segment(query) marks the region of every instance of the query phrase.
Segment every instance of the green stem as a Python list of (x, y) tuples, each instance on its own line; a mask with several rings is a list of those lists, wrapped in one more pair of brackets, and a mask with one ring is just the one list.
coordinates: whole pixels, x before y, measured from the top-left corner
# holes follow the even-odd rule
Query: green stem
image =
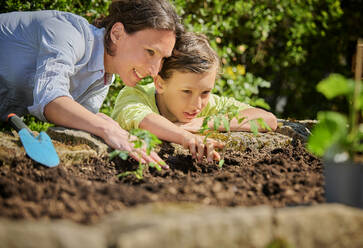
[[(360, 112), (359, 109), (359, 99), (361, 88), (362, 69), (363, 53), (363, 39), (359, 39), (357, 45), (356, 63), (355, 72), (355, 83), (352, 101), (352, 103), (350, 107), (350, 127), (348, 137), (354, 147), (356, 146), (358, 141), (355, 138), (358, 133), (358, 121), (357, 117), (358, 117)], [(351, 156), (354, 160), (354, 151), (351, 151)]]
[(228, 135), (226, 144), (223, 148), (221, 154), (221, 160), (224, 160), (225, 154), (226, 151), (231, 137), (231, 131), (228, 131), (227, 135), (227, 137)]

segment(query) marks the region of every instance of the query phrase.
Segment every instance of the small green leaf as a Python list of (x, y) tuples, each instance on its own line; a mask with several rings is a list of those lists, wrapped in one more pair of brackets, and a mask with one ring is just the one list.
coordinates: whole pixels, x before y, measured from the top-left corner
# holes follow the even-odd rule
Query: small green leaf
[(257, 135), (258, 133), (258, 126), (256, 122), (256, 120), (249, 120), (250, 128), (254, 135)]
[(119, 177), (124, 177), (131, 174), (135, 174), (134, 173), (130, 171), (126, 171), (126, 172), (121, 173), (116, 176)]
[(127, 160), (128, 156), (128, 152), (126, 151), (120, 151), (118, 155), (121, 159), (126, 160)]
[(222, 168), (222, 167), (224, 164), (224, 159), (221, 159), (218, 164), (218, 167), (221, 168)]
[(143, 178), (143, 173), (138, 171), (137, 171), (133, 173), (135, 174), (133, 175), (135, 175), (137, 179), (142, 180)]
[(111, 161), (113, 159), (117, 156), (118, 156), (124, 160), (127, 160), (128, 156), (128, 152), (127, 151), (119, 150), (114, 150), (113, 152), (109, 153), (109, 157)]
[(230, 123), (228, 119), (224, 116), (222, 118), (223, 125), (227, 132), (231, 131), (230, 130)]
[(161, 171), (162, 170), (159, 164), (152, 162), (150, 162), (149, 165), (150, 167), (155, 168), (159, 171)]
[(247, 118), (245, 117), (240, 117), (242, 118), (238, 118), (238, 124), (241, 124), (242, 122), (243, 121)]
[(317, 86), (317, 90), (325, 96), (326, 98), (331, 99), (337, 96), (344, 95), (348, 95), (352, 93), (354, 85), (354, 81), (347, 79), (343, 76), (339, 74), (331, 74), (329, 77), (319, 82)]
[(214, 119), (213, 126), (214, 130), (218, 130), (221, 122), (221, 117), (220, 116), (216, 116)]
[(120, 150), (114, 150), (114, 151), (108, 154), (110, 160), (114, 159), (118, 154)]
[(271, 131), (271, 129), (268, 125), (263, 118), (258, 118), (257, 121), (261, 128), (265, 130)]
[(260, 99), (255, 100), (253, 103), (253, 105), (257, 107), (261, 107), (265, 109), (270, 110), (270, 106), (266, 103), (264, 99), (258, 98)]

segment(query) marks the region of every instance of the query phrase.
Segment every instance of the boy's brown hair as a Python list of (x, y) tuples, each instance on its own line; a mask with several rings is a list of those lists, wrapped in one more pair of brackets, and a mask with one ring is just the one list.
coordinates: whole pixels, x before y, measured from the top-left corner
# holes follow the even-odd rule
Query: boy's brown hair
[(173, 71), (189, 72), (198, 73), (203, 73), (209, 71), (215, 67), (218, 73), (219, 69), (219, 59), (217, 54), (212, 48), (209, 43), (208, 38), (204, 35), (191, 32), (185, 32), (177, 39), (172, 56), (165, 59), (163, 65), (159, 74), (163, 80), (169, 79), (172, 75)]
[(112, 42), (110, 37), (110, 33), (113, 25), (117, 22), (121, 22), (125, 29), (126, 33), (130, 34), (146, 29), (152, 29), (173, 31), (176, 35), (178, 37), (180, 33), (184, 31), (184, 28), (178, 15), (177, 15), (173, 6), (168, 0), (113, 0), (109, 7), (109, 15), (105, 17), (96, 20), (93, 24), (99, 28), (104, 27), (106, 31), (104, 39), (104, 44), (106, 51), (109, 55), (113, 55), (112, 46), (111, 48)]

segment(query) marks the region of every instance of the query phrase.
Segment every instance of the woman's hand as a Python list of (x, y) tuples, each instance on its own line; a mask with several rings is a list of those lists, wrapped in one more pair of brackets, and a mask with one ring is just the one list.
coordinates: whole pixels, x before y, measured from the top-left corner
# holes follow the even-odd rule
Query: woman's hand
[(189, 134), (185, 135), (183, 144), (184, 148), (189, 149), (191, 153), (193, 158), (198, 160), (200, 163), (205, 155), (207, 158), (208, 162), (212, 162), (214, 160), (220, 161), (220, 157), (219, 153), (214, 149), (217, 148), (223, 148), (223, 144), (213, 139), (207, 138), (206, 140), (204, 136), (202, 136), (196, 135), (191, 133), (187, 133)]
[(121, 128), (117, 122), (108, 116), (102, 113), (98, 113), (97, 115), (107, 121), (108, 125), (106, 129), (106, 133), (103, 138), (106, 143), (115, 149), (127, 151), (130, 156), (136, 160), (145, 163), (150, 163), (150, 162), (159, 164), (162, 168), (166, 169), (170, 168), (166, 164), (155, 152), (151, 151), (149, 156), (145, 149), (138, 148), (138, 149), (134, 148), (132, 141), (138, 138), (132, 135), (131, 135), (125, 130)]

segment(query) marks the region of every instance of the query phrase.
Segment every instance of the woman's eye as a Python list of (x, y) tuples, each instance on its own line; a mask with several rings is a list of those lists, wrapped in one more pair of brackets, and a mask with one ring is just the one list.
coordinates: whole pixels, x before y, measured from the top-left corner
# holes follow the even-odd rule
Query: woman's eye
[(153, 50), (149, 49), (147, 49), (148, 54), (151, 56), (153, 56), (155, 53)]
[(201, 93), (203, 94), (201, 95), (207, 96), (205, 95), (209, 95), (210, 91), (205, 91)]
[(189, 90), (183, 90), (182, 92), (186, 94), (190, 94), (192, 92)]

